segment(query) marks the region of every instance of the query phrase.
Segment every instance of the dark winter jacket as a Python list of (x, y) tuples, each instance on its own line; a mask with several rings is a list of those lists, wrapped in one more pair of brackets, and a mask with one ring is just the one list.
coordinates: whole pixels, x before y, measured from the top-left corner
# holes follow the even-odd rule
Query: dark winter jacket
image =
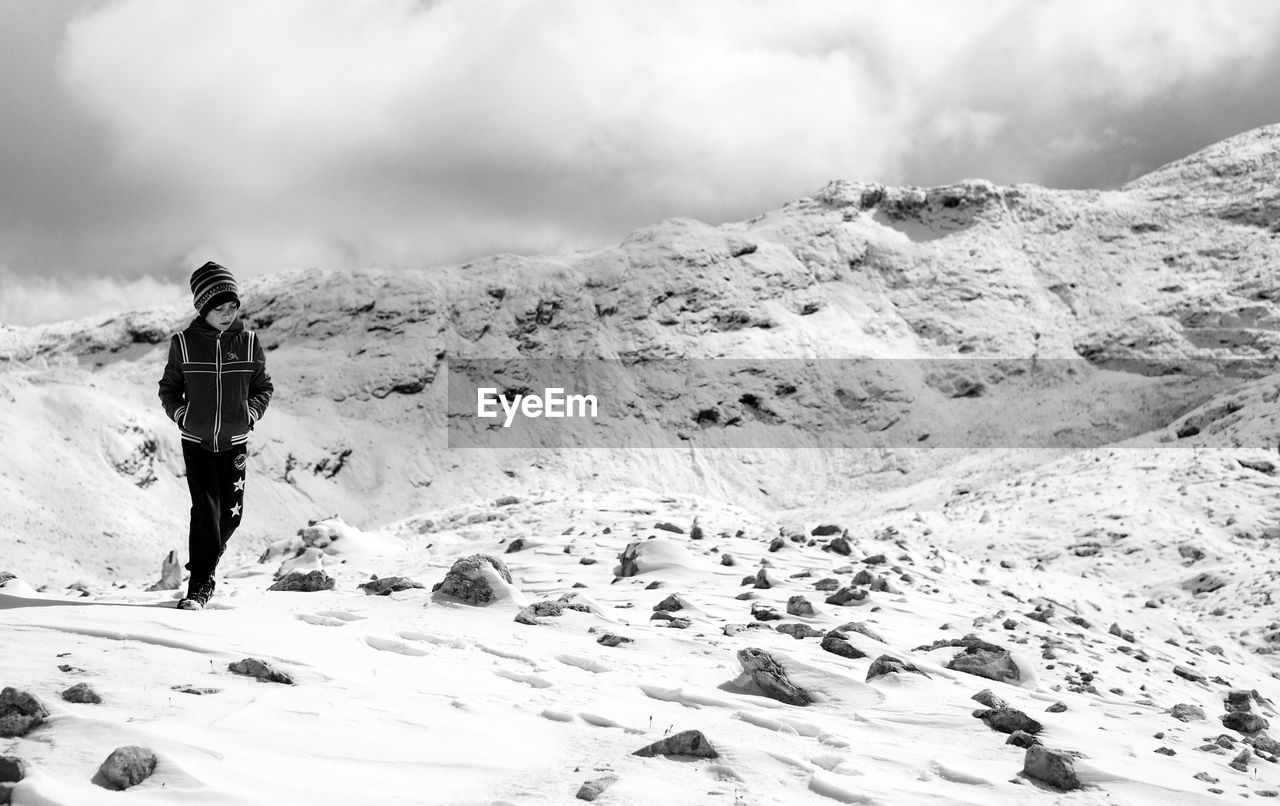
[(220, 332), (198, 316), (186, 329), (172, 337), (167, 364), (159, 384), (159, 396), (167, 415), (178, 424), (184, 441), (198, 443), (207, 450), (220, 452), (245, 443), (249, 432), (265, 413), (274, 388), (266, 371), (264, 350), (252, 331), (244, 329), (242, 322), (236, 320), (226, 332)]

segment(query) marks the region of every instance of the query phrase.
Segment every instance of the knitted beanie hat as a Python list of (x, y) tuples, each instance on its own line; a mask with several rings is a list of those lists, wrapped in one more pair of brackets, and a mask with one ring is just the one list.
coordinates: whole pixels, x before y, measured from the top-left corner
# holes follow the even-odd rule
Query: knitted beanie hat
[(230, 301), (240, 302), (238, 287), (235, 279), (227, 269), (215, 262), (208, 262), (194, 271), (190, 279), (194, 306), (201, 316), (205, 316), (209, 310)]

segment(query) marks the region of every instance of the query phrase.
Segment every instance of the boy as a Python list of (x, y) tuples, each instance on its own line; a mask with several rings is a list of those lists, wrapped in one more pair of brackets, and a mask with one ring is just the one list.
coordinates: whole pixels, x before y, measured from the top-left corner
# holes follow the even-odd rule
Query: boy
[(193, 272), (190, 281), (197, 316), (184, 330), (172, 337), (166, 366), (159, 384), (159, 396), (167, 415), (179, 426), (191, 500), (188, 568), (191, 573), (186, 596), (177, 604), (180, 609), (202, 610), (214, 592), (216, 566), (233, 532), (241, 522), (249, 432), (264, 414), (274, 389), (265, 367), (265, 352), (253, 333), (237, 320), (240, 302), (237, 282), (228, 270), (216, 263), (208, 262)]

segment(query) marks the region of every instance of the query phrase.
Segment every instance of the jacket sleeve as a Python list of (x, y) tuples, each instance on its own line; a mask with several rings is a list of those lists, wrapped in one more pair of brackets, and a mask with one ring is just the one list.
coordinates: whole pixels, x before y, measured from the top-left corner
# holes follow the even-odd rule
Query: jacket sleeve
[(182, 357), (177, 335), (171, 338), (167, 362), (159, 386), (159, 398), (168, 417), (180, 425), (188, 407), (185, 393), (185, 382), (182, 370)]
[(265, 367), (265, 352), (259, 339), (253, 338), (254, 352), (253, 359), (255, 366), (250, 382), (248, 404), (250, 415), (250, 429), (264, 416), (275, 388)]

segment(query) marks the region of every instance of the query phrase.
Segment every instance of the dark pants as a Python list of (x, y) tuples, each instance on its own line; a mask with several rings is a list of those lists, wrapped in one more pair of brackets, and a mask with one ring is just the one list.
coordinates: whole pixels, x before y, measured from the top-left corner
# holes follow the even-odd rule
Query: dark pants
[(183, 452), (191, 501), (189, 541), (189, 568), (193, 587), (203, 581), (212, 578), (229, 539), (241, 522), (244, 484), (246, 474), (247, 450), (244, 445), (216, 454), (190, 442), (183, 442)]

